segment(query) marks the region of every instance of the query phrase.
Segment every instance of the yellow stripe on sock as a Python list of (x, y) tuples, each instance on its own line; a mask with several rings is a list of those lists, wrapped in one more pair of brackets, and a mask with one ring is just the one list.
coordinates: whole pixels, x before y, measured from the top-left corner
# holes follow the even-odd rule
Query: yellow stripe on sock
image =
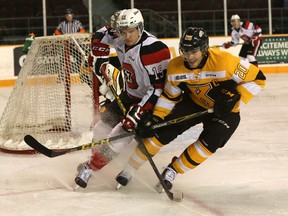
[(157, 138), (153, 137), (154, 138), (148, 138), (143, 140), (143, 142), (148, 151), (150, 155), (154, 155), (153, 156), (157, 154), (161, 148), (162, 146), (163, 148), (163, 144), (160, 143)]
[[(195, 162), (200, 164), (200, 163), (204, 162), (207, 158), (208, 157), (202, 157), (199, 153), (199, 148), (201, 148), (200, 150), (201, 152), (202, 148), (201, 146), (196, 143), (195, 143), (191, 145), (190, 145), (187, 150), (189, 157)], [(195, 146), (196, 145), (199, 145), (196, 147), (198, 147), (198, 152)]]

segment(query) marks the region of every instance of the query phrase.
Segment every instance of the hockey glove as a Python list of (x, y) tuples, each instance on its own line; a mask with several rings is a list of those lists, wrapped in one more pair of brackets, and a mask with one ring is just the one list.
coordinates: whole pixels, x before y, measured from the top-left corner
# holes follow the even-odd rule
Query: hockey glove
[(141, 118), (144, 113), (144, 111), (142, 107), (137, 104), (132, 104), (130, 108), (124, 119), (122, 120), (123, 128), (128, 131), (131, 131), (137, 128), (138, 124), (141, 122)]
[(237, 85), (234, 81), (230, 80), (222, 83), (225, 83), (221, 85), (222, 84), (219, 85), (216, 98), (214, 102), (214, 113), (216, 116), (221, 118), (222, 117), (230, 113), (232, 113), (231, 112), (235, 105), (240, 99), (241, 95), (239, 93), (236, 88), (238, 86)]
[(254, 47), (258, 45), (260, 40), (263, 38), (259, 37), (259, 34), (255, 33), (252, 37), (251, 40), (252, 38), (251, 43), (251, 45)]
[(223, 45), (224, 48), (227, 49), (231, 47), (232, 45), (233, 47), (233, 43), (231, 42), (225, 42)]
[(143, 127), (138, 127), (136, 131), (136, 133), (139, 137), (144, 138), (153, 137), (157, 131), (157, 129), (153, 129), (150, 127), (164, 120), (161, 120), (163, 119), (157, 116), (154, 115), (149, 117), (151, 118), (147, 121), (146, 122)]
[(116, 98), (115, 97), (109, 87), (105, 81), (99, 86), (99, 91), (101, 95), (102, 95), (107, 99), (111, 101), (112, 101)]
[(88, 57), (88, 60), (89, 66), (94, 67), (95, 67), (95, 71), (97, 75), (101, 75), (100, 71), (102, 64), (108, 62), (109, 60), (109, 56), (110, 50), (109, 45), (102, 43), (100, 43), (98, 39), (94, 39), (91, 45), (91, 52)]

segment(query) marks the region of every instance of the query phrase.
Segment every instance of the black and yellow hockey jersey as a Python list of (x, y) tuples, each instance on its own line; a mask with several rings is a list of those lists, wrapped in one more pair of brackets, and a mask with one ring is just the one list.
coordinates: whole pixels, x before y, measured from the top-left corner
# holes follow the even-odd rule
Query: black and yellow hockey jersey
[(188, 69), (184, 64), (184, 59), (182, 55), (171, 60), (168, 66), (164, 91), (158, 100), (153, 114), (163, 118), (171, 112), (176, 103), (180, 101), (183, 90), (182, 86), (184, 85), (188, 91), (189, 95), (194, 102), (206, 109), (213, 108), (215, 98), (213, 98), (213, 94), (211, 94), (216, 86), (223, 81), (232, 80), (238, 83), (237, 89), (241, 95), (241, 99), (235, 106), (232, 112), (238, 112), (242, 104), (247, 104), (253, 97), (255, 95), (262, 90), (266, 83), (266, 79), (262, 72), (255, 66), (227, 52), (213, 49), (208, 49), (208, 57), (204, 66), (200, 69)]

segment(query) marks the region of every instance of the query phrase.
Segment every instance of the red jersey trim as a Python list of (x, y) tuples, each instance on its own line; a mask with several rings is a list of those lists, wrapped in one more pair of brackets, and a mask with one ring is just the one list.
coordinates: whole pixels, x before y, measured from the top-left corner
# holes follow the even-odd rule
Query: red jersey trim
[(249, 25), (250, 25), (250, 21), (245, 21), (244, 26), (243, 28), (248, 29)]
[(166, 49), (163, 49), (159, 51), (149, 54), (144, 54), (141, 56), (141, 60), (142, 60), (144, 66), (148, 65), (152, 65), (153, 64), (158, 63), (164, 60), (169, 60), (170, 58), (170, 52), (168, 48), (164, 48)]

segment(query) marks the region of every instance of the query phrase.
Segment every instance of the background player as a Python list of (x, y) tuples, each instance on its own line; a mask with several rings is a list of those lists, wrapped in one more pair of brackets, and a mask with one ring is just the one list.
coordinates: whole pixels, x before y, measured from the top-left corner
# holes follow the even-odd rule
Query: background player
[[(97, 140), (125, 132), (124, 129), (129, 131), (136, 127), (140, 120), (144, 112), (153, 108), (163, 89), (166, 70), (170, 59), (170, 52), (167, 46), (155, 37), (144, 30), (144, 21), (141, 12), (137, 9), (127, 9), (116, 13), (116, 30), (110, 27), (103, 27), (94, 34), (92, 38), (90, 62), (95, 68), (96, 73), (101, 76), (99, 71), (105, 69), (109, 57), (109, 45), (115, 48), (124, 73), (124, 88), (119, 97), (128, 112), (124, 115), (118, 105), (116, 100), (107, 105), (106, 110), (101, 115), (101, 119), (95, 126), (93, 130), (93, 139)], [(120, 149), (132, 141), (133, 137), (129, 137), (126, 139), (122, 139), (120, 143), (116, 142), (110, 143), (106, 145), (102, 145), (98, 148), (92, 150), (92, 156), (90, 160), (82, 164), (77, 168), (79, 172), (75, 179), (76, 184), (82, 187), (86, 187), (92, 172), (102, 168), (119, 153)], [(105, 85), (103, 81), (101, 88)], [(118, 123), (122, 120), (122, 123)]]
[(80, 21), (75, 19), (74, 18), (74, 13), (72, 9), (67, 9), (66, 8), (65, 13), (66, 20), (61, 22), (55, 30), (54, 33), (56, 35), (67, 34), (81, 32), (79, 33), (84, 33), (86, 32), (84, 27)]
[[(183, 174), (191, 169), (195, 168), (203, 162), (220, 148), (224, 146), (237, 128), (240, 121), (240, 105), (248, 103), (252, 98), (256, 94), (265, 86), (265, 77), (261, 71), (255, 66), (227, 52), (212, 49), (208, 49), (208, 37), (205, 31), (201, 28), (189, 27), (184, 33), (180, 40), (180, 48), (181, 56), (175, 58), (171, 60), (168, 66), (164, 90), (157, 102), (153, 111), (153, 116), (148, 122), (153, 125), (163, 120), (168, 120), (183, 116), (208, 109), (214, 108), (214, 112), (199, 118), (185, 121), (174, 126), (163, 127), (156, 131), (151, 130), (149, 126), (139, 127), (139, 135), (143, 137), (151, 137), (142, 140), (148, 151), (153, 157), (164, 146), (174, 140), (176, 137), (196, 124), (203, 123), (203, 130), (197, 140), (186, 148), (178, 158), (175, 157), (162, 174), (164, 181), (170, 190), (172, 187), (172, 182), (178, 173)], [(135, 172), (147, 159), (140, 148), (136, 147), (136, 151), (132, 156), (124, 169), (116, 178), (119, 184), (125, 185), (129, 182)]]
[(262, 29), (257, 25), (255, 25), (251, 22), (247, 20), (247, 21), (242, 22), (240, 21), (240, 17), (236, 14), (231, 16), (231, 20), (232, 30), (231, 34), (232, 40), (223, 44), (224, 48), (228, 49), (230, 47), (239, 43), (240, 37), (244, 42), (240, 51), (239, 56), (243, 58), (247, 58), (250, 63), (256, 65), (254, 66), (258, 66), (258, 63), (256, 57), (262, 43)]

